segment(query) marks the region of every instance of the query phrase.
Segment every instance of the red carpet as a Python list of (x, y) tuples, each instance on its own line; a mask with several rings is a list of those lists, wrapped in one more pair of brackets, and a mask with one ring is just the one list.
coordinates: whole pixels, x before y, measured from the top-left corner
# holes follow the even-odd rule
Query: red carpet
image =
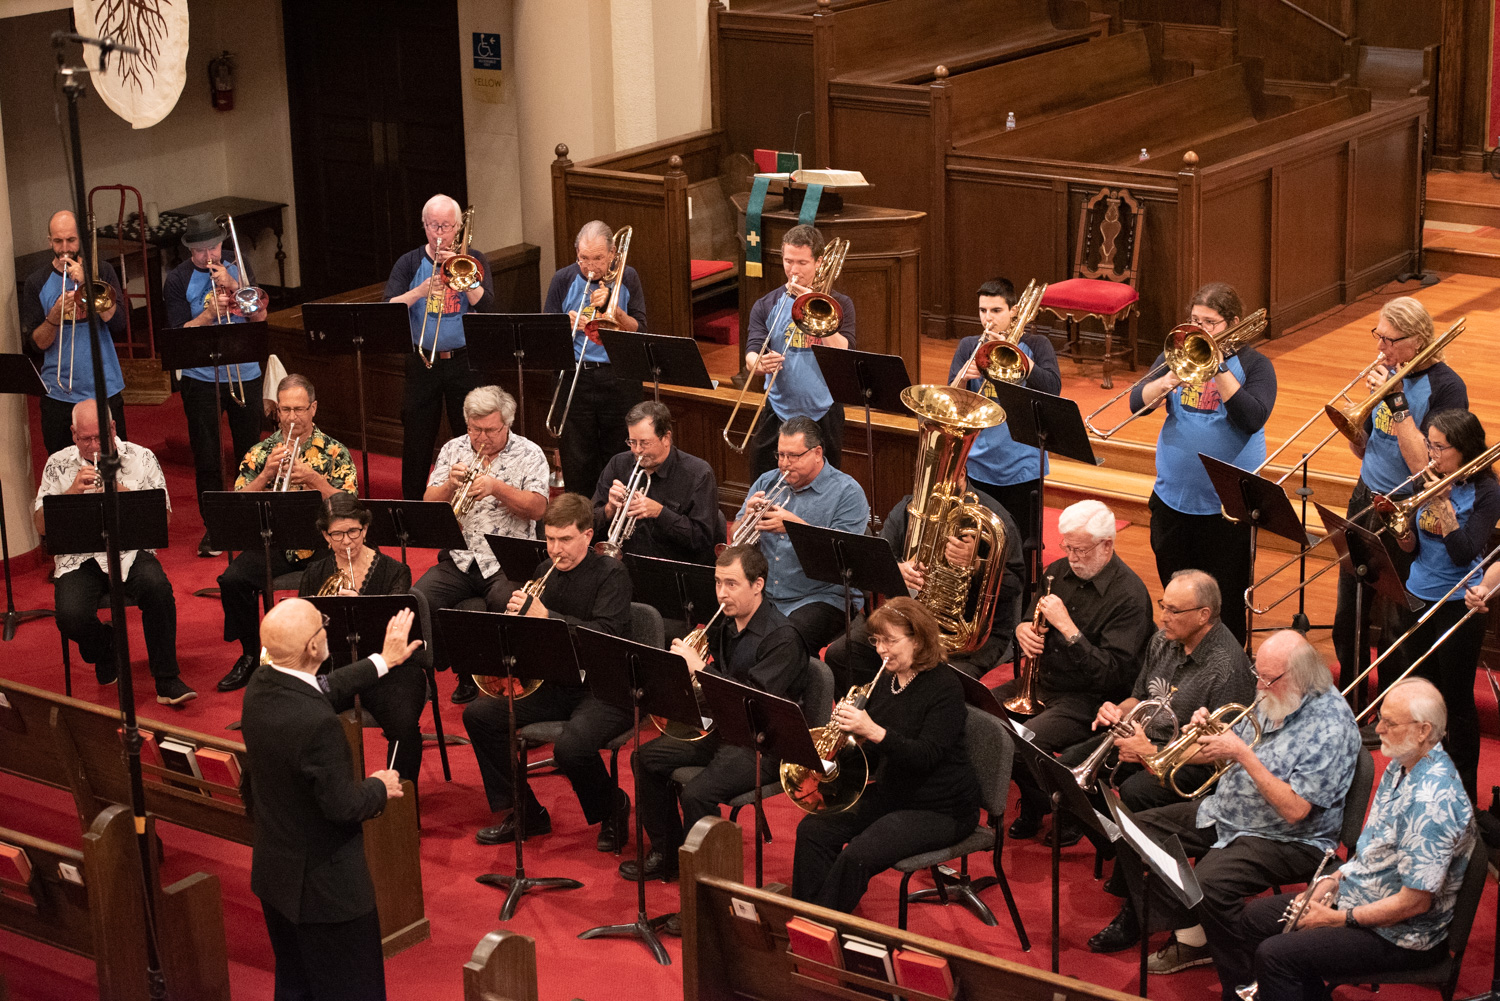
[[(528, 874), (576, 876), (586, 884), (581, 890), (531, 894), (507, 927), (536, 938), (542, 999), (666, 999), (681, 994), (680, 942), (667, 939), (674, 965), (660, 968), (634, 940), (577, 941), (576, 934), (592, 926), (634, 919), (635, 887), (616, 876), (616, 858), (597, 854), (564, 778), (545, 774), (534, 785), (553, 817), (554, 833), (527, 844)], [(472, 881), (484, 871), (512, 871), (513, 849), (481, 848), (471, 839), (474, 830), (491, 822), (471, 751), (451, 748), (454, 782), (444, 783), (435, 747), (428, 746), (422, 773), (423, 881), (432, 939), (386, 962), (392, 999), (460, 998), (462, 966), (480, 937), (498, 926), (499, 892)], [(180, 407), (173, 401), (157, 408), (130, 408), (133, 438), (159, 452), (177, 509), (170, 548), (160, 554), (177, 590), (182, 675), (201, 695), (178, 712), (152, 702), (137, 613), (131, 613), (132, 652), (144, 719), (167, 719), (213, 734), (239, 715), (241, 694), (220, 695), (213, 687), (237, 653), (221, 640), (221, 615), (216, 600), (192, 597), (192, 590), (209, 585), (225, 563), (193, 556), (202, 529), (192, 498), (192, 477)], [(222, 878), (234, 997), (243, 1001), (272, 996), (272, 959), (257, 901), (248, 890), (250, 849), (164, 825), (167, 882), (202, 869)], [(911, 930), (1040, 968), (1048, 965), (1050, 907), (1049, 854), (1038, 839), (1005, 847), (1006, 867), (1034, 948), (1022, 954), (997, 889), (984, 893), (1002, 923), (988, 929), (959, 906), (913, 905)], [(1085, 940), (1109, 921), (1119, 904), (1092, 881), (1092, 852), (1084, 846), (1064, 851), (1062, 874), (1062, 972), (1132, 993), (1135, 985), (1135, 952), (1094, 957)], [(0, 932), (0, 964), (15, 1000), (65, 1001), (97, 995), (91, 961)], [(69, 845), (81, 840), (69, 795), (0, 776), (0, 826), (20, 828)], [(6, 678), (60, 691), (62, 682), (56, 627), (48, 621), (33, 621), (0, 649)], [(1458, 996), (1474, 995), (1490, 983), (1495, 902), (1490, 890), (1481, 906)], [(788, 880), (798, 811), (780, 796), (767, 804), (775, 840), (766, 849), (766, 879)], [(1218, 989), (1211, 967), (1151, 980), (1152, 998), (1197, 999)], [(887, 875), (876, 879), (860, 908), (861, 916), (895, 923), (897, 878)], [(17, 608), (51, 608), (45, 568), (17, 575)], [(75, 659), (77, 696), (112, 705), (117, 693), (95, 685), (90, 668)], [(654, 883), (647, 887), (648, 912), (654, 916), (677, 908), (677, 886)], [(396, 459), (371, 456), (377, 493), (392, 496), (398, 475)], [(460, 709), (446, 702), (452, 677), (442, 676), (444, 727), (462, 733)], [(1379, 995), (1387, 999), (1430, 997), (1428, 992), (1392, 986)], [(1489, 740), (1481, 789), (1497, 781)], [(374, 759), (383, 753), (383, 741), (367, 732), (367, 753)], [(413, 569), (418, 574), (432, 562), (430, 554), (412, 554)], [(973, 860), (977, 875), (990, 871), (986, 859)], [(623, 783), (630, 790), (628, 758), (622, 761)], [(746, 839), (746, 860), (753, 860), (753, 843)], [(1365, 992), (1346, 989), (1340, 996), (1362, 996)]]

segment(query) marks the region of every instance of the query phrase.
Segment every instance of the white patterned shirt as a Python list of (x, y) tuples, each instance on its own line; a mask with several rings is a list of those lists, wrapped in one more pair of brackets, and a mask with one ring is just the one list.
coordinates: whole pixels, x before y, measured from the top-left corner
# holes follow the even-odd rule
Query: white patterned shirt
[[(485, 496), (473, 505), (460, 524), (468, 549), (448, 551), (458, 570), (465, 571), (477, 560), (481, 572), (486, 579), (498, 572), (501, 567), (484, 537), (488, 534), (519, 538), (534, 538), (535, 522), (520, 516), (491, 496)], [(539, 445), (511, 431), (508, 435), (506, 445), (489, 463), (488, 474), (517, 489), (548, 498), (550, 473), (545, 454)], [(427, 485), (432, 488), (446, 482), (454, 465), (462, 464), (471, 468), (478, 455), (466, 434), (446, 442), (440, 451)]]
[[(166, 491), (165, 479), (157, 459), (149, 449), (115, 437), (115, 446), (121, 461), (117, 481), (123, 488), (133, 491), (159, 489)], [(86, 463), (81, 458), (78, 446), (72, 445), (49, 456), (44, 469), (33, 509), (42, 510), (44, 497), (66, 493)], [(107, 553), (59, 555), (54, 557), (55, 576), (59, 578), (93, 559), (107, 573)], [(123, 579), (129, 575), (136, 553), (132, 550), (121, 554), (121, 574)], [(169, 513), (171, 509), (169, 496), (166, 501)]]

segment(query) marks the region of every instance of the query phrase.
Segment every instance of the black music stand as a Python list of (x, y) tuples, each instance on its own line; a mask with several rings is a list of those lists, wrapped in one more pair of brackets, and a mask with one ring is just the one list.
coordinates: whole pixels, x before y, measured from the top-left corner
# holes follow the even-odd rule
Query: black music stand
[(484, 373), (497, 373), (515, 364), (518, 393), (518, 413), (516, 427), (525, 429), (525, 409), (524, 370), (552, 372), (564, 371), (574, 363), (572, 326), (566, 313), (521, 313), (507, 314), (470, 312), (464, 316), (464, 329), (471, 369)]
[(1143, 864), (1141, 893), (1138, 905), (1140, 913), (1139, 995), (1146, 998), (1150, 938), (1149, 907), (1152, 877), (1159, 878), (1186, 908), (1195, 907), (1203, 898), (1201, 887), (1176, 835), (1170, 835), (1164, 845), (1157, 843), (1144, 832), (1110, 787), (1104, 786), (1100, 791), (1120, 839), (1130, 846)]
[[(692, 692), (686, 661), (678, 654), (581, 627), (574, 633), (578, 661), (589, 665), (587, 680), (592, 693), (608, 704), (633, 711), (635, 753), (639, 751), (643, 714), (652, 714), (701, 727), (700, 711)], [(649, 918), (646, 911), (643, 821), (637, 806), (635, 820), (638, 913), (634, 922), (594, 927), (577, 935), (581, 939), (620, 935), (639, 937), (660, 965), (672, 964), (656, 932), (670, 915)], [(640, 802), (639, 772), (635, 771), (636, 803)]]
[(521, 679), (539, 679), (545, 684), (577, 686), (578, 664), (568, 625), (560, 619), (540, 618), (489, 612), (439, 609), (436, 620), (449, 648), (462, 647), (483, 669), (474, 672), (508, 680), (506, 700), (509, 723), (515, 857), (514, 874), (488, 873), (476, 877), (476, 882), (507, 888), (507, 895), (498, 916), (501, 921), (512, 918), (523, 894), (532, 889), (572, 889), (584, 886), (579, 880), (563, 877), (530, 877), (525, 874), (523, 845), (526, 838), (526, 808), (529, 786), (522, 757), (526, 754), (517, 731), (515, 712), (515, 691)]
[(372, 515), (366, 544), (376, 548), (399, 546), (403, 565), (407, 562), (408, 548), (448, 550), (453, 549), (464, 550), (468, 546), (449, 503), (412, 500), (364, 499)]
[[(1059, 827), (1065, 814), (1092, 833), (1091, 837), (1112, 843), (1120, 837), (1119, 832), (1112, 821), (1098, 813), (1070, 769), (1026, 739), (1018, 737), (1015, 741), (1017, 756), (1023, 759), (1035, 778), (1040, 788), (1048, 794), (1054, 819), (1054, 830)], [(1051, 971), (1058, 974), (1060, 962), (1060, 876), (1061, 838), (1053, 837), (1051, 852)]]
[(632, 580), (634, 600), (649, 604), (659, 611), (665, 620), (685, 622), (689, 631), (712, 614), (709, 610), (718, 606), (713, 566), (643, 556), (627, 552), (623, 560)]
[(653, 383), (653, 399), (660, 403), (660, 386), (664, 382), (670, 385), (709, 390), (715, 389), (717, 384), (709, 376), (696, 341), (688, 337), (660, 335), (636, 331), (601, 329), (600, 338), (608, 355), (616, 377)]
[(487, 534), (486, 539), (492, 553), (500, 564), (502, 572), (509, 581), (519, 585), (531, 580), (536, 576), (536, 568), (548, 558), (545, 543), (539, 540)]
[[(328, 596), (311, 596), (306, 598), (330, 619), (329, 632), (330, 650), (336, 649), (334, 641), (342, 628), (346, 648), (338, 648), (348, 656), (345, 664), (354, 662), (383, 647), (384, 632), (390, 620), (399, 610), (410, 610), (413, 614), (413, 623), (407, 639), (422, 639), (427, 654), (425, 672), (428, 692), (432, 706), (436, 735), (445, 781), (451, 781), (451, 772), (439, 707), (434, 669), (430, 653), (432, 645), (423, 634), (417, 598), (409, 593), (393, 595)], [(340, 662), (331, 652), (331, 659), (335, 664)]]
[[(812, 350), (835, 404), (863, 407), (870, 481), (869, 496), (876, 497), (876, 468), (871, 409), (903, 414), (906, 408), (901, 399), (902, 390), (912, 385), (903, 360), (899, 355), (889, 355), (813, 344)], [(880, 530), (882, 518), (871, 505), (870, 523), (875, 533)]]
[(291, 491), (208, 491), (203, 494), (201, 513), (212, 545), (215, 549), (242, 551), (260, 548), (265, 562), (265, 579), (263, 583), (263, 609), (268, 613), (274, 602), (274, 575), (271, 562), (272, 549), (320, 551), (327, 544), (315, 525), (322, 506), (322, 497), (314, 490)]
[(367, 491), (374, 489), (369, 476), (366, 407), (363, 378), (363, 354), (402, 354), (412, 348), (409, 308), (397, 302), (349, 303), (313, 302), (302, 305), (302, 318), (310, 350), (317, 355), (353, 355), (355, 359), (363, 480)]
[(979, 679), (969, 675), (950, 664), (949, 666), (960, 679), (963, 686), (966, 703), (1001, 720), (1007, 728), (1028, 741), (1035, 740), (1035, 733), (1009, 713), (993, 691), (986, 686)]
[(997, 402), (1006, 412), (1006, 425), (1013, 440), (1038, 449), (1038, 495), (1034, 498), (1028, 520), (1028, 528), (1036, 542), (1028, 570), (1024, 600), (1029, 603), (1032, 590), (1042, 570), (1046, 472), (1046, 454), (1050, 453), (1091, 466), (1104, 464), (1095, 455), (1076, 402), (1024, 386), (990, 380)]
[[(156, 338), (161, 351), (161, 366), (166, 371), (212, 366), (214, 372), (215, 397), (217, 402), (220, 383), (218, 370), (221, 366), (255, 363), (265, 367), (269, 354), (268, 323), (263, 321), (230, 322), (191, 327), (168, 328), (157, 331)], [(253, 401), (245, 400), (243, 406), (250, 407)], [(260, 407), (258, 399), (253, 405)]]
[[(0, 395), (21, 394), (41, 397), (45, 395), (45, 388), (32, 360), (23, 354), (0, 354)], [(3, 489), (0, 489), (0, 555), (3, 559), (3, 571), (6, 594), (6, 608), (3, 630), (3, 641), (11, 641), (19, 624), (31, 619), (56, 615), (53, 610), (40, 609), (17, 611), (14, 602), (7, 531), (5, 525)]]
[(776, 696), (704, 670), (697, 675), (716, 732), (723, 743), (753, 750), (755, 757), (755, 886), (763, 887), (763, 849), (765, 825), (761, 772), (763, 757), (769, 757), (779, 762), (801, 765), (821, 773), (822, 763), (812, 739), (809, 725), (798, 703), (790, 699)]
[(909, 591), (889, 542), (881, 536), (868, 536), (787, 521), (785, 528), (805, 575), (811, 579), (844, 587), (846, 634), (852, 623), (854, 590), (867, 591), (887, 597), (908, 595)]

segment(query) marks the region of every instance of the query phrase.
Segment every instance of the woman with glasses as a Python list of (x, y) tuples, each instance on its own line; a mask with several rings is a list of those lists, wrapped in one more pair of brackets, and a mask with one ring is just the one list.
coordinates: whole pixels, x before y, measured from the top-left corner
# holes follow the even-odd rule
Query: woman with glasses
[[(1414, 556), (1407, 584), (1410, 593), (1428, 603), (1441, 600), (1465, 575), (1477, 570), (1500, 514), (1500, 489), (1493, 469), (1488, 468), (1449, 487), (1420, 510), (1412, 528), (1397, 540), (1402, 550)], [(1488, 621), (1486, 616), (1473, 616), (1444, 641), (1416, 672), (1436, 684), (1449, 709), (1449, 727), (1445, 744), (1472, 803), (1477, 801), (1477, 771), (1480, 750), (1479, 725), (1473, 691), (1475, 674)], [(1429, 477), (1449, 476), (1486, 450), (1485, 430), (1471, 411), (1449, 409), (1435, 413), (1429, 419), (1426, 440), (1434, 468)], [(1429, 649), (1467, 612), (1466, 588), (1459, 588), (1416, 632), (1409, 642), (1412, 658)], [(1482, 577), (1475, 571), (1469, 579), (1477, 585)]]
[[(1362, 514), (1355, 523), (1375, 531), (1381, 526), (1369, 508), (1372, 492), (1399, 499), (1414, 492), (1417, 487), (1404, 484), (1429, 463), (1426, 434), (1431, 415), (1447, 409), (1466, 410), (1469, 404), (1465, 383), (1439, 353), (1420, 370), (1406, 375), (1400, 387), (1377, 406), (1363, 428), (1368, 440), (1362, 448), (1351, 442), (1351, 449), (1361, 460), (1360, 477), (1352, 492), (1347, 515)], [(1380, 363), (1366, 376), (1370, 393), (1382, 387), (1396, 369), (1409, 362), (1435, 339), (1434, 322), (1423, 305), (1414, 298), (1402, 296), (1385, 304), (1371, 333)], [(1356, 578), (1341, 566), (1333, 631), (1335, 654), (1349, 677), (1357, 668)], [(1405, 578), (1412, 558), (1388, 540), (1386, 547), (1398, 572)], [(1397, 636), (1405, 630), (1411, 616), (1397, 609), (1381, 635)], [(1381, 675), (1392, 678), (1404, 670), (1404, 653), (1399, 651), (1382, 665)], [(1375, 603), (1374, 589), (1367, 589), (1361, 606), (1368, 618)]]
[[(1246, 642), (1247, 619), (1243, 596), (1250, 583), (1250, 524), (1232, 522), (1222, 516), (1220, 499), (1198, 454), (1205, 454), (1248, 470), (1258, 467), (1267, 455), (1264, 427), (1276, 400), (1277, 380), (1271, 361), (1248, 344), (1224, 359), (1216, 375), (1200, 386), (1184, 383), (1170, 370), (1131, 389), (1132, 411), (1166, 405), (1166, 414), (1156, 449), (1157, 476), (1149, 502), (1151, 543), (1163, 586), (1181, 569), (1202, 569), (1217, 579), (1222, 597), (1222, 620), (1240, 643)], [(1216, 339), (1241, 319), (1244, 311), (1239, 294), (1226, 283), (1216, 282), (1202, 286), (1191, 299), (1188, 321)], [(1165, 355), (1157, 356), (1152, 371), (1163, 370)]]

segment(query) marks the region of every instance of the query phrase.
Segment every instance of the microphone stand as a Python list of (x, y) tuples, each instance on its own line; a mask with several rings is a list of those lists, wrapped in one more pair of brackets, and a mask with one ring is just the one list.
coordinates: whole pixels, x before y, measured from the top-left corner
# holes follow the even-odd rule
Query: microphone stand
[[(107, 397), (99, 320), (88, 295), (82, 295), (77, 306), (87, 318), (90, 353), (101, 441), (97, 465), (103, 482), (104, 536), (106, 547), (113, 638), (130, 787), (130, 801), (141, 864), (148, 993), (152, 999), (166, 999), (166, 988), (160, 960), (154, 894), (154, 851), (147, 825), (140, 751), (143, 740), (138, 727), (129, 653), (119, 541), (120, 514), (117, 478), (121, 462), (106, 415)], [(108, 41), (57, 31), (52, 38), (67, 104), (75, 220), (87, 219), (79, 108), (86, 86), (87, 66), (67, 66), (62, 51), (65, 42), (71, 40), (98, 46), (101, 72), (105, 69), (111, 50), (139, 54), (139, 50)], [(94, 272), (92, 241), (80, 241), (81, 264), (85, 276)]]

